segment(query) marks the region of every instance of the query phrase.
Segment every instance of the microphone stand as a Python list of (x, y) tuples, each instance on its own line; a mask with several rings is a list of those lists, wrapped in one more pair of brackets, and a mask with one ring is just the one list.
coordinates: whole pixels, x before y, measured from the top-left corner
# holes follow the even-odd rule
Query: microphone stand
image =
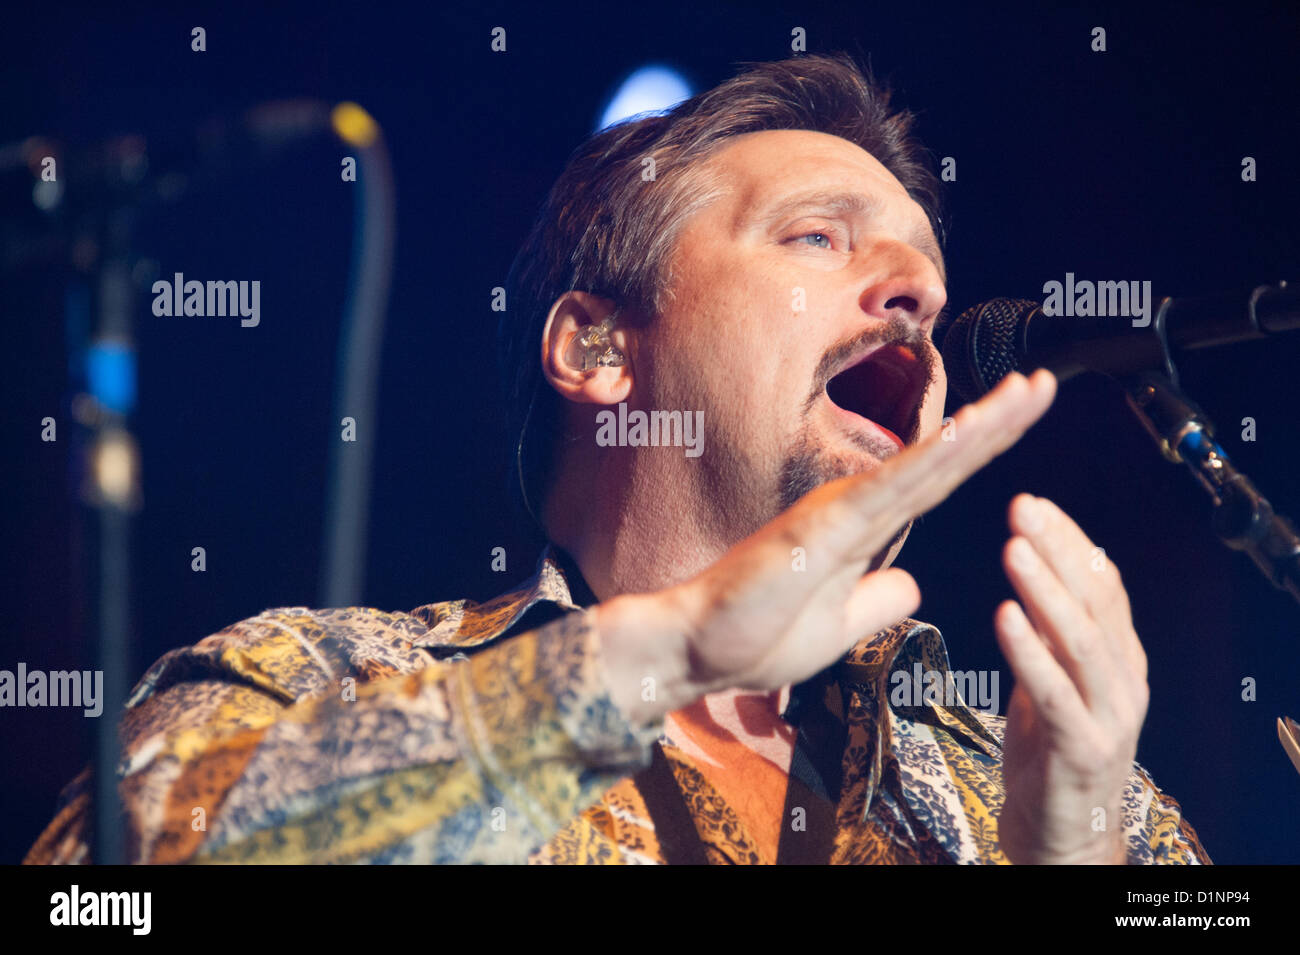
[[(1236, 468), (1213, 436), (1213, 429), (1205, 413), (1178, 388), (1166, 345), (1166, 372), (1146, 371), (1120, 379), (1126, 391), (1127, 402), (1168, 461), (1185, 464), (1214, 502), (1211, 524), (1217, 536), (1231, 549), (1245, 551), (1272, 585), (1287, 592), (1300, 602), (1300, 537), (1289, 518), (1277, 513), (1244, 473)], [(1300, 772), (1300, 725), (1286, 716), (1277, 719), (1278, 738), (1295, 768)]]
[[(94, 285), (92, 293), (67, 296), (67, 319), (78, 373), (86, 389), (71, 400), (73, 418), (78, 424), (76, 454), (81, 500), (94, 513), (97, 625), (93, 640), (96, 669), (103, 673), (102, 710), (94, 731), (92, 861), (106, 866), (130, 863), (128, 820), (118, 786), (122, 753), (120, 723), (131, 689), (133, 620), (132, 523), (142, 504), (139, 446), (130, 428), (136, 389), (132, 239), (141, 207), (175, 200), (196, 180), (230, 174), (230, 155), (266, 160), (282, 145), (330, 129), (359, 159), (361, 176), (344, 327), (340, 343), (337, 415), (354, 417), (359, 436), (353, 453), (339, 452), (336, 440), (329, 481), (324, 585), (327, 607), (355, 603), (362, 584), (379, 359), (393, 262), (394, 220), (393, 169), (380, 127), (361, 107), (347, 102), (333, 108), (312, 99), (269, 102), (248, 112), (239, 125), (215, 123), (204, 129), (201, 155), (185, 169), (145, 178), (149, 166), (142, 137), (118, 137), (91, 156), (84, 179), (95, 184), (77, 197), (78, 243), (55, 241), (21, 243), (64, 252), (73, 245), (94, 251), (83, 270)], [(35, 137), (14, 146), (0, 146), (0, 170), (31, 165), (30, 155), (53, 150)], [(0, 244), (0, 271), (38, 257)]]
[(1211, 525), (1218, 537), (1231, 549), (1245, 551), (1273, 586), (1286, 591), (1300, 602), (1300, 536), (1289, 519), (1277, 513), (1245, 474), (1237, 469), (1214, 438), (1209, 418), (1163, 373), (1147, 371), (1123, 380), (1128, 403), (1168, 461), (1185, 464), (1214, 502)]

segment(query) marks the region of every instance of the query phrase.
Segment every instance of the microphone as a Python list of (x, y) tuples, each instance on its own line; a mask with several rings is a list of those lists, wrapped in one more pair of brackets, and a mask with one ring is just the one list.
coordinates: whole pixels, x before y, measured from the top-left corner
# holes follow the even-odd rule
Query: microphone
[(1071, 316), (1048, 314), (1040, 302), (1002, 298), (984, 302), (938, 324), (934, 337), (940, 349), (951, 389), (965, 401), (978, 400), (1013, 370), (1027, 374), (1040, 367), (1047, 367), (1062, 381), (1087, 370), (1118, 377), (1167, 369), (1169, 349), (1200, 349), (1269, 337), (1300, 329), (1300, 291), (1282, 283), (1259, 286), (1247, 294), (1233, 293), (1201, 298), (1162, 298), (1144, 323), (1125, 316)]

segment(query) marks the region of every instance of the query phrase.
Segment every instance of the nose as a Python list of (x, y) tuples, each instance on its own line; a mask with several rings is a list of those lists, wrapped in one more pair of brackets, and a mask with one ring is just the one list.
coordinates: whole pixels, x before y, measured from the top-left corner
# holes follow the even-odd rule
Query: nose
[(933, 261), (914, 247), (898, 240), (883, 240), (874, 244), (868, 253), (871, 278), (860, 298), (860, 306), (866, 315), (881, 320), (901, 318), (918, 327), (925, 334), (930, 334), (939, 314), (947, 300), (947, 293), (938, 269)]

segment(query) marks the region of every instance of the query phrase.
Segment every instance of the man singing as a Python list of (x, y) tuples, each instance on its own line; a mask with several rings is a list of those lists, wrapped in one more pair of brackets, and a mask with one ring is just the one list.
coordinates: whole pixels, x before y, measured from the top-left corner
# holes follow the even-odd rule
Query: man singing
[[(946, 300), (936, 182), (910, 132), (911, 120), (846, 57), (811, 56), (757, 66), (659, 116), (625, 122), (599, 133), (576, 152), (554, 187), (511, 271), (502, 330), (519, 498), (550, 540), (531, 581), (484, 604), (455, 600), (396, 614), (364, 609), (272, 609), (159, 659), (133, 691), (122, 724), (121, 788), (137, 862), (945, 863), (1209, 863), (1179, 807), (1133, 762), (1148, 700), (1146, 660), (1116, 568), (1093, 569), (1093, 543), (1052, 503), (1023, 494), (1011, 500), (1003, 567), (1019, 598), (999, 606), (993, 628), (1016, 681), (1005, 718), (977, 711), (951, 692), (946, 648), (936, 628), (909, 618), (921, 599), (914, 579), (892, 566), (914, 518), (932, 508), (1041, 418), (1056, 394), (1051, 374), (1015, 375), (944, 423), (945, 373), (930, 336)], [(28, 862), (90, 862), (88, 773), (65, 790), (63, 808), (29, 853)]]

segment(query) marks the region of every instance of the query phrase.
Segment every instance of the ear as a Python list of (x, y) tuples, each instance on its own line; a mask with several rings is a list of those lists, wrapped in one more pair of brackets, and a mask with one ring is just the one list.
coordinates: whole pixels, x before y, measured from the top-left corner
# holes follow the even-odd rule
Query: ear
[(625, 356), (625, 364), (584, 369), (582, 362), (582, 348), (575, 342), (583, 333), (598, 325), (614, 312), (614, 303), (608, 299), (578, 291), (569, 291), (557, 299), (548, 316), (542, 335), (542, 368), (547, 381), (563, 397), (572, 402), (600, 404), (616, 404), (625, 400), (632, 389), (634, 374), (629, 348), (632, 332), (622, 327), (618, 318), (610, 332), (610, 340)]

